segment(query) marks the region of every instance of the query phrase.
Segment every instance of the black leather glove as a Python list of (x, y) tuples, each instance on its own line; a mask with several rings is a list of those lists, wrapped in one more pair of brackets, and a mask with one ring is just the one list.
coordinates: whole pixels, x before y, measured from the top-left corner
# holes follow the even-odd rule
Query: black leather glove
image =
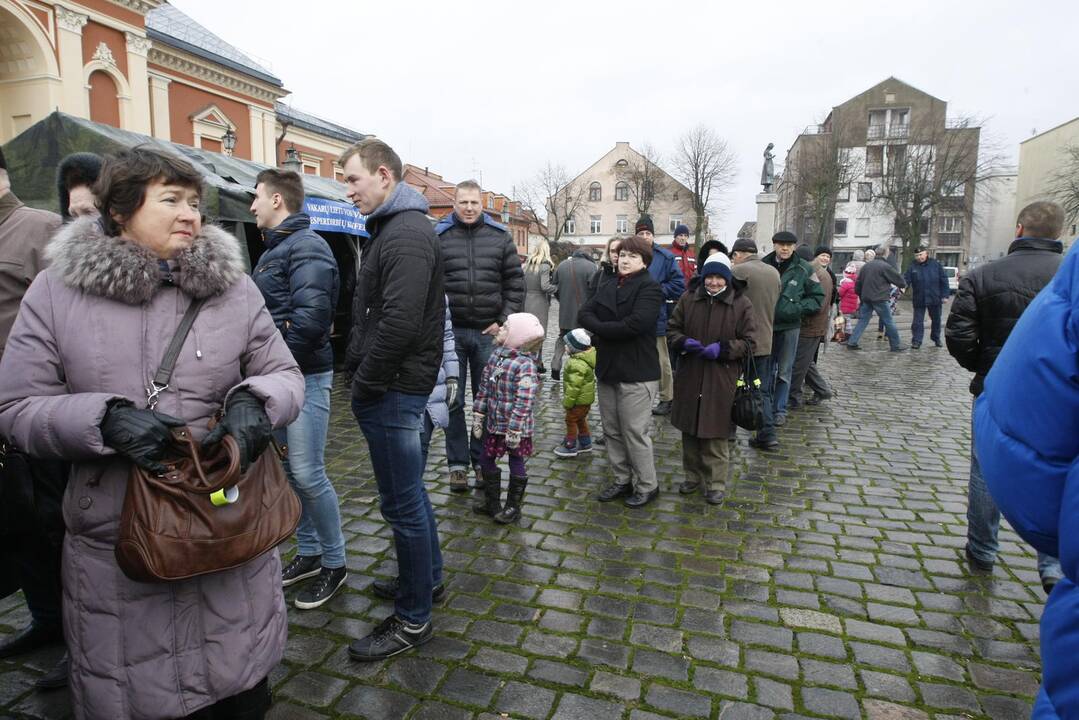
[(262, 401), (248, 390), (238, 390), (230, 396), (223, 419), (204, 439), (202, 443), (203, 450), (218, 443), (228, 434), (233, 436), (240, 449), (241, 472), (245, 472), (251, 463), (255, 461), (267, 448), (272, 438), (272, 425), (264, 409)]
[(100, 425), (104, 444), (130, 459), (134, 463), (154, 473), (163, 474), (168, 470), (160, 462), (168, 445), (173, 441), (171, 429), (187, 425), (185, 420), (147, 409), (140, 409), (125, 400), (111, 403)]

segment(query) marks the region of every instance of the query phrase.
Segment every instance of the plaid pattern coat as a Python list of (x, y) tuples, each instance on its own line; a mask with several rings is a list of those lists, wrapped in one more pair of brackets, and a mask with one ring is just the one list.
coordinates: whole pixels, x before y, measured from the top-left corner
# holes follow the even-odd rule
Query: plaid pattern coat
[(534, 431), (533, 404), (538, 385), (535, 354), (498, 346), (493, 352), (483, 372), (479, 390), (474, 401), (473, 412), (485, 414), (485, 428), (488, 433), (502, 435), (516, 432), (522, 437), (531, 437)]

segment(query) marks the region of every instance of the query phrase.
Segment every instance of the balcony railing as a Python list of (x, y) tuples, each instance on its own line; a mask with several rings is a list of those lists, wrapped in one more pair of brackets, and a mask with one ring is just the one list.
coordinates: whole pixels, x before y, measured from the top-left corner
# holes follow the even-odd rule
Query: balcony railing
[(867, 177), (878, 177), (882, 175), (883, 171), (883, 164), (880, 162), (867, 162), (866, 165), (865, 173)]
[(902, 139), (909, 137), (909, 124), (903, 124), (893, 123), (888, 125), (869, 125), (867, 129), (867, 140)]

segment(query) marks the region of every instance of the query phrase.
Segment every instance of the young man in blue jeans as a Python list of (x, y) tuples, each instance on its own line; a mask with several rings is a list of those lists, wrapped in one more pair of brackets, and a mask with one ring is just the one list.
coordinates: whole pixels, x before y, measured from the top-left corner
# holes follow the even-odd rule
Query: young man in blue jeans
[(441, 585), (437, 525), (424, 485), (421, 434), (424, 411), (442, 363), (445, 314), (442, 256), (438, 240), (426, 216), (428, 205), (423, 196), (401, 181), (402, 164), (398, 155), (384, 142), (369, 137), (345, 150), (340, 159), (350, 200), (365, 216), (369, 235), (353, 302), (353, 324), (345, 364), (351, 376), (352, 409), (366, 440), (380, 497), (381, 511), (393, 532), (399, 575), (386, 586), (395, 591), (394, 612), (365, 637), (350, 643), (349, 656), (360, 661), (380, 660), (414, 648), (432, 638), (431, 610), (434, 590)]
[(282, 572), (282, 583), (286, 587), (310, 578), (318, 578), (302, 589), (293, 602), (298, 609), (314, 609), (328, 602), (346, 581), (345, 546), (337, 494), (326, 473), (324, 454), (330, 415), (330, 393), (333, 376), (333, 354), (329, 339), (339, 292), (339, 276), (335, 258), (325, 240), (310, 228), (310, 219), (302, 211), (304, 194), (301, 177), (293, 172), (266, 169), (257, 175), (255, 199), (250, 207), (267, 246), (252, 274), (265, 299), (268, 309), (305, 377), (305, 400), (299, 417), (283, 431), (276, 432), (276, 441), (289, 447), (285, 468), (291, 484), (301, 501), (302, 512), (297, 534), (298, 553)]
[(887, 260), (891, 252), (890, 245), (886, 243), (879, 246), (875, 258), (859, 271), (854, 289), (861, 300), (859, 319), (846, 345), (849, 350), (860, 350), (859, 341), (869, 323), (873, 313), (877, 313), (884, 325), (892, 352), (901, 352), (908, 348), (901, 344), (897, 328), (888, 303), (889, 294), (893, 285), (901, 289), (906, 287), (906, 281)]

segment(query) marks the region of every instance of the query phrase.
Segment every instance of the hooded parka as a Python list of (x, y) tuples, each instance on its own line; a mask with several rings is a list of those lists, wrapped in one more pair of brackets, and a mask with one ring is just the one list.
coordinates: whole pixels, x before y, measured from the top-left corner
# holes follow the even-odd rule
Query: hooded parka
[(719, 341), (721, 348), (718, 360), (708, 360), (690, 352), (681, 356), (675, 378), (671, 424), (681, 431), (700, 438), (726, 438), (730, 434), (732, 409), (735, 389), (745, 356), (753, 351), (750, 341), (756, 330), (752, 304), (738, 288), (729, 286), (717, 296), (710, 296), (702, 285), (695, 291), (687, 293), (678, 302), (668, 325), (668, 343), (680, 354), (687, 338), (695, 338), (705, 347)]
[(64, 500), (65, 535), (63, 559), (64, 629), (70, 656), (70, 683), (75, 714), (79, 719), (148, 720), (178, 718), (254, 687), (279, 663), (284, 649), (287, 626), (278, 553), (274, 549), (236, 569), (171, 583), (142, 583), (128, 579), (116, 563), (114, 551), (130, 462), (103, 444), (100, 426), (110, 400), (125, 399), (146, 408), (146, 390), (192, 297), (206, 299), (178, 358), (170, 386), (161, 394), (157, 410), (186, 420), (197, 441), (206, 434), (208, 422), (230, 393), (244, 387), (262, 400), (273, 427), (282, 428), (295, 419), (303, 403), (304, 380), (253, 281), (244, 273), (238, 241), (221, 229), (209, 226), (165, 270), (150, 251), (123, 238), (106, 237), (98, 220), (85, 218), (66, 226), (47, 249), (51, 267), (36, 278), (25, 297), (0, 364), (0, 432), (33, 456), (72, 460), (72, 472)]

